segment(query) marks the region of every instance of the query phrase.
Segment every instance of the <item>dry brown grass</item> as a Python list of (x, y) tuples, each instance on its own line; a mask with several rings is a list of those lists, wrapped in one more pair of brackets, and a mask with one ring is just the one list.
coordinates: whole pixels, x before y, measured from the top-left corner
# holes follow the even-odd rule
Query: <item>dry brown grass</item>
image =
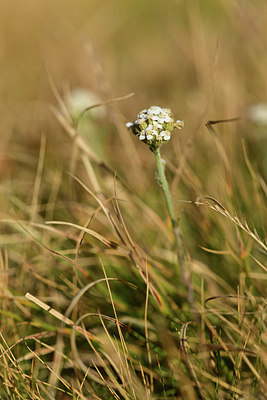
[[(262, 0), (252, 2), (220, 1), (115, 1), (42, 1), (14, 2), (3, 0), (0, 6), (0, 113), (1, 117), (0, 162), (1, 179), (0, 216), (0, 315), (0, 395), (1, 399), (219, 399), (264, 399), (266, 391), (265, 375), (266, 369), (266, 246), (264, 225), (266, 221), (266, 126), (248, 120), (248, 109), (251, 104), (266, 103), (267, 57), (265, 50), (267, 38), (267, 3)], [(169, 106), (177, 117), (185, 120), (185, 128), (162, 149), (175, 206), (187, 251), (187, 267), (193, 287), (196, 307), (201, 323), (197, 325), (176, 265), (176, 252), (171, 227), (160, 190), (156, 183), (154, 160), (149, 150), (124, 128), (124, 123), (134, 119), (140, 109), (154, 104)], [(76, 127), (66, 110), (63, 98), (66, 93), (76, 87), (90, 88), (98, 94), (103, 102), (135, 92), (135, 97), (106, 104), (107, 116), (102, 121), (90, 119), (90, 112), (86, 113)], [(205, 126), (206, 122), (236, 118), (240, 119), (232, 121)], [(25, 298), (27, 292), (36, 297)]]

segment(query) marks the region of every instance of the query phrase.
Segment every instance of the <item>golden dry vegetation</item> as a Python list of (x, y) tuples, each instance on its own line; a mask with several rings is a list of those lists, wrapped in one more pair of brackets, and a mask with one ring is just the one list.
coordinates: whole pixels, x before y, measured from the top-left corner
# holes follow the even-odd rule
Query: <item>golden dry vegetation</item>
[[(267, 2), (260, 0), (251, 2), (231, 0), (108, 1), (60, 0), (19, 1), (1, 0), (0, 5), (0, 248), (0, 399), (216, 399), (264, 399), (266, 391), (266, 299), (266, 182), (267, 160), (266, 150), (267, 112)], [(134, 120), (139, 111), (152, 105), (170, 107), (176, 118), (184, 120), (185, 128), (174, 133), (171, 142), (162, 147), (162, 155), (166, 162), (166, 172), (186, 252), (186, 278), (192, 287), (194, 297), (190, 300), (177, 265), (175, 242), (163, 195), (155, 177), (155, 160), (150, 150), (125, 128), (125, 122)], [(78, 118), (69, 112), (68, 101), (73, 91), (80, 88), (92, 91), (105, 105), (88, 110)]]

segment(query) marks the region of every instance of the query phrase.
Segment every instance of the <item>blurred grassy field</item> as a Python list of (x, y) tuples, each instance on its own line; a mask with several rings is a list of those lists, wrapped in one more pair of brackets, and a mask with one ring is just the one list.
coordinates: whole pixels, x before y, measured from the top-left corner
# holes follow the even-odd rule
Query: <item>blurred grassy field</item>
[[(30, 0), (26, 2), (0, 0), (0, 243), (1, 247), (0, 268), (0, 398), (6, 399), (264, 399), (266, 391), (264, 380), (266, 369), (266, 266), (266, 195), (267, 155), (266, 151), (267, 111), (267, 4), (264, 0), (246, 1), (174, 1), (88, 1)], [(162, 155), (166, 162), (166, 170), (187, 253), (187, 270), (194, 292), (194, 302), (199, 317), (196, 321), (177, 267), (174, 240), (161, 190), (156, 181), (153, 154), (125, 128), (125, 122), (135, 120), (138, 112), (152, 105), (170, 107), (176, 118), (184, 120), (185, 128), (174, 134), (171, 143), (162, 147)], [(64, 106), (73, 90), (78, 88), (89, 89), (103, 102), (135, 92), (134, 96), (102, 106), (103, 115), (95, 119), (93, 111), (88, 111), (75, 127)], [(55, 316), (24, 297), (27, 291), (62, 314)], [(265, 119), (252, 118), (252, 108), (260, 104), (265, 108)], [(63, 314), (90, 332), (91, 336), (63, 322)], [(213, 125), (208, 130), (207, 121), (235, 119)]]

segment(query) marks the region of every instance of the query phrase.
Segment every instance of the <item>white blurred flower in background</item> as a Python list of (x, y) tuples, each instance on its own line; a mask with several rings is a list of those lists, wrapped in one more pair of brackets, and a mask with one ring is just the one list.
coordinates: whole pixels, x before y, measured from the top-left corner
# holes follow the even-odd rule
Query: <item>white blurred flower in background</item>
[[(102, 102), (102, 100), (92, 91), (88, 89), (82, 88), (75, 88), (69, 92), (65, 95), (64, 100), (66, 106), (73, 120), (75, 120), (89, 107), (93, 106)], [(106, 114), (106, 110), (105, 106), (98, 106), (86, 111), (86, 116), (91, 118), (95, 120), (100, 120), (104, 119)]]
[(267, 125), (267, 103), (257, 103), (259, 104), (255, 104), (249, 107), (247, 115), (250, 120), (255, 123), (259, 125)]

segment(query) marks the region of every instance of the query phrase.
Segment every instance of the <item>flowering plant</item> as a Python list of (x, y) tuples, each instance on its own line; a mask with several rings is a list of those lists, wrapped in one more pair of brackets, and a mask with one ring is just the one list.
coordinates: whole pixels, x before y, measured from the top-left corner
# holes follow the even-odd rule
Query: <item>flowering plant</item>
[[(155, 157), (157, 168), (157, 180), (164, 194), (167, 208), (171, 221), (174, 234), (176, 239), (178, 264), (179, 264), (182, 281), (186, 284), (185, 271), (185, 259), (184, 248), (178, 223), (175, 212), (171, 195), (165, 173), (165, 161), (161, 158), (160, 151), (161, 144), (168, 142), (170, 140), (172, 132), (175, 128), (181, 129), (184, 125), (183, 121), (180, 120), (174, 121), (173, 114), (169, 108), (163, 108), (156, 106), (152, 106), (139, 112), (138, 117), (135, 121), (126, 123), (126, 127), (134, 133), (138, 138), (149, 146)], [(189, 293), (190, 289), (188, 287), (188, 296), (190, 297)]]

